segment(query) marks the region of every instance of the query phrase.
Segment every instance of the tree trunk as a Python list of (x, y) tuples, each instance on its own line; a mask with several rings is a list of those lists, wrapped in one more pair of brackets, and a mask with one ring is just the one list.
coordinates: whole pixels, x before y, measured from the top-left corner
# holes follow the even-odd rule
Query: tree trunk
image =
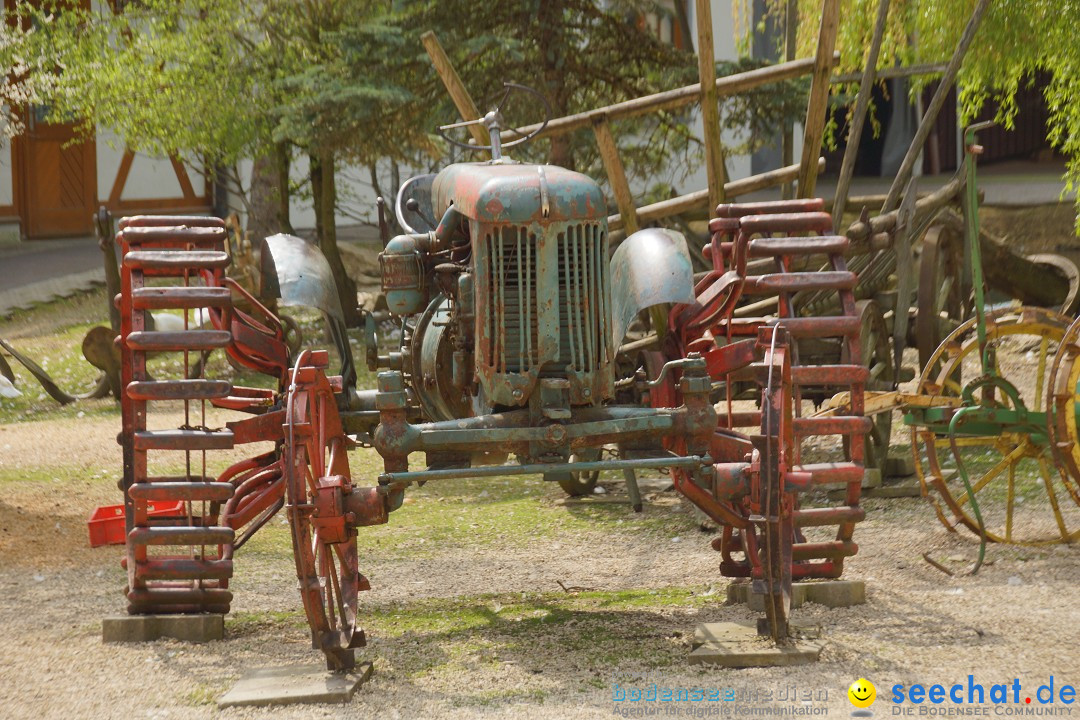
[(318, 156), (313, 153), (309, 155), (309, 176), (312, 189), (313, 204), (315, 219), (315, 242), (321, 246), (323, 235), (323, 218), (321, 210), (322, 206), (323, 184), (323, 174), (321, 161)]
[(337, 244), (335, 212), (336, 203), (335, 160), (333, 151), (323, 151), (318, 164), (320, 180), (320, 190), (316, 206), (316, 211), (319, 245), (330, 266), (339, 295), (346, 324), (351, 328), (359, 325), (356, 286), (346, 272)]
[[(538, 25), (541, 29), (539, 40), (539, 46), (545, 86), (544, 90), (549, 101), (554, 119), (567, 115), (567, 106), (566, 87), (564, 83), (566, 42), (564, 36), (565, 21), (564, 16), (564, 0), (545, 0), (539, 4), (539, 20)], [(575, 165), (569, 134), (550, 137), (549, 163), (573, 170)]]
[(277, 222), (280, 233), (296, 234), (291, 224), (290, 209), (291, 196), (289, 174), (290, 176), (290, 151), (287, 143), (278, 143), (275, 147), (275, 168), (277, 179)]
[(245, 228), (256, 245), (261, 239), (280, 231), (278, 223), (278, 178), (275, 165), (275, 159), (273, 153), (267, 152), (255, 158), (252, 169), (250, 188), (250, 207)]

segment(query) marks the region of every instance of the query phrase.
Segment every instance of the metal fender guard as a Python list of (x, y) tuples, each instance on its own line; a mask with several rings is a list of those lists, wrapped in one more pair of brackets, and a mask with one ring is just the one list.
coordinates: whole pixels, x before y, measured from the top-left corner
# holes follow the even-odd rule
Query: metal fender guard
[(346, 386), (355, 386), (355, 372), (342, 309), (331, 269), (325, 257), (317, 246), (299, 237), (286, 234), (277, 234), (263, 239), (261, 257), (261, 294), (263, 298), (276, 298), (281, 306), (319, 308), (326, 316), (334, 344), (342, 360), (341, 375)]
[(329, 264), (317, 246), (298, 237), (285, 234), (277, 234), (264, 239), (261, 260), (262, 297), (277, 298), (282, 306), (318, 308), (330, 316), (343, 321), (344, 317)]
[(614, 348), (620, 346), (634, 317), (643, 310), (662, 303), (693, 303), (695, 299), (693, 267), (684, 236), (679, 232), (658, 228), (649, 228), (633, 233), (617, 247), (610, 261), (610, 270), (612, 293), (612, 339)]

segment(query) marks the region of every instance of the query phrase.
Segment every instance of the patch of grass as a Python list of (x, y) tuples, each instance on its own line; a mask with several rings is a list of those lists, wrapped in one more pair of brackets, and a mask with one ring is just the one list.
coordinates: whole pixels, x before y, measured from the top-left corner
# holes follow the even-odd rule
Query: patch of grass
[(220, 688), (205, 684), (200, 683), (195, 689), (187, 693), (184, 697), (185, 704), (196, 706), (209, 706), (216, 705), (217, 699), (222, 692)]
[[(119, 467), (112, 471), (106, 470), (95, 470), (79, 466), (69, 466), (50, 467), (42, 470), (29, 471), (25, 469), (6, 469), (0, 468), (0, 486), (8, 486), (23, 485), (28, 489), (55, 484), (66, 486), (74, 482), (97, 484), (107, 487), (116, 488), (116, 480), (120, 477), (121, 471)], [(122, 501), (118, 494), (118, 503)]]
[[(405, 504), (392, 514), (388, 524), (360, 529), (358, 539), (361, 557), (372, 554), (417, 557), (431, 556), (447, 548), (484, 546), (523, 547), (539, 539), (548, 539), (600, 530), (630, 534), (651, 533), (667, 538), (674, 534), (695, 532), (694, 518), (676, 508), (648, 505), (643, 513), (634, 513), (624, 504), (584, 504), (569, 506), (554, 504), (563, 495), (558, 486), (536, 477), (522, 476), (435, 481), (421, 488), (413, 487), (407, 490)], [(287, 524), (274, 520), (251, 540), (243, 551), (279, 557), (291, 557), (292, 547)], [(378, 460), (372, 451), (351, 454), (361, 462), (352, 462), (355, 483), (373, 482), (377, 470), (363, 471), (364, 466)]]
[[(685, 648), (678, 632), (672, 632), (672, 623), (685, 624), (678, 616), (684, 611), (716, 603), (716, 597), (698, 588), (671, 588), (660, 590), (599, 591), (576, 593), (526, 593), (426, 599), (402, 605), (366, 607), (362, 615), (374, 641), (373, 649), (394, 672), (409, 676), (426, 675), (447, 676), (505, 663), (548, 677), (573, 674), (575, 682), (585, 682), (589, 674), (575, 673), (575, 669), (616, 668), (628, 663), (645, 667), (663, 667), (675, 663)], [(480, 704), (515, 699), (497, 692), (493, 697), (470, 693), (459, 699), (463, 702)], [(551, 657), (561, 658), (554, 666)]]
[(252, 635), (260, 633), (271, 628), (284, 629), (306, 628), (308, 624), (302, 610), (293, 610), (290, 611), (233, 612), (226, 616), (225, 622), (227, 635), (231, 637)]

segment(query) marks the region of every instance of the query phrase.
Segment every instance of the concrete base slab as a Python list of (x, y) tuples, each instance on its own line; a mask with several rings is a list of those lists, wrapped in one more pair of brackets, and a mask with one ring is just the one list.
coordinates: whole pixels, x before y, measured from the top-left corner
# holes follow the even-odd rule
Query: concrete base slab
[(918, 497), (923, 495), (921, 485), (917, 478), (913, 477), (905, 478), (893, 478), (888, 480), (879, 487), (865, 493), (866, 497), (887, 498)]
[[(793, 582), (792, 587), (791, 608), (797, 608), (809, 601), (829, 607), (848, 607), (866, 603), (865, 582), (857, 580), (826, 580), (814, 582)], [(764, 612), (764, 595), (752, 592), (752, 583), (736, 582), (728, 585), (726, 604), (747, 604), (752, 611)]]
[(200, 643), (224, 639), (224, 614), (163, 614), (161, 615), (133, 615), (115, 616), (103, 618), (102, 627), (102, 638), (104, 643), (147, 642), (165, 638), (171, 638), (187, 642)]
[[(730, 622), (703, 623), (695, 626), (691, 648), (695, 649), (705, 644), (722, 642), (744, 638), (745, 628), (757, 629), (751, 621), (739, 622)], [(806, 639), (813, 640), (821, 637), (822, 629), (821, 624), (804, 625), (790, 623), (789, 627), (793, 636), (799, 639)]]
[(702, 641), (689, 655), (689, 664), (711, 664), (733, 668), (786, 666), (806, 664), (818, 661), (822, 647), (815, 643), (799, 640), (783, 647), (775, 646), (770, 639), (759, 636), (755, 626), (748, 622), (720, 622), (700, 625), (695, 629), (695, 642)]
[(887, 457), (885, 465), (885, 473), (886, 477), (907, 477), (915, 474), (916, 470), (914, 457), (909, 454), (901, 456)]
[(348, 703), (360, 685), (369, 679), (373, 671), (372, 663), (366, 661), (347, 673), (335, 673), (328, 671), (322, 665), (300, 665), (272, 668), (262, 668), (251, 670), (238, 681), (235, 686), (218, 700), (218, 708), (238, 706), (260, 706), (323, 703)]

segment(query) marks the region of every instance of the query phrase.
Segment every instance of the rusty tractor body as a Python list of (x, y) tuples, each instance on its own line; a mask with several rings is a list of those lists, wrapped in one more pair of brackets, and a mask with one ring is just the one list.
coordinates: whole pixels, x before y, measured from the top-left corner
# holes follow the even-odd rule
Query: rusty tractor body
[[(678, 490), (724, 528), (716, 543), (724, 576), (749, 578), (765, 596), (770, 635), (786, 643), (792, 578), (837, 577), (855, 548), (851, 532), (863, 515), (858, 502), (863, 470), (862, 388), (868, 373), (860, 359), (858, 314), (843, 257), (847, 239), (828, 235), (832, 223), (818, 201), (719, 207), (708, 249), (714, 270), (695, 281), (683, 236), (660, 228), (638, 231), (610, 252), (604, 195), (592, 179), (558, 167), (516, 163), (502, 158), (496, 143), (489, 162), (456, 164), (403, 185), (395, 210), (406, 233), (387, 240), (380, 259), (387, 304), (404, 331), (399, 351), (379, 355), (370, 318), (366, 329), (368, 366), (379, 370), (375, 390), (358, 390), (342, 314), (325, 259), (308, 242), (282, 235), (266, 239), (263, 290), (282, 306), (307, 305), (325, 311), (342, 364), (340, 375), (328, 375), (329, 353), (306, 349), (291, 357), (279, 319), (225, 276), (224, 229), (214, 219), (142, 217), (121, 222), (124, 488), (128, 510), (127, 559), (129, 613), (228, 611), (233, 553), (278, 511), (284, 509), (292, 530), (299, 587), (314, 643), (334, 669), (348, 667), (365, 638), (357, 616), (357, 595), (370, 587), (360, 571), (355, 539), (363, 527), (387, 522), (410, 484), (450, 478), (541, 474), (572, 492), (589, 492), (599, 471), (621, 471), (634, 490), (636, 470), (669, 468)], [(238, 364), (273, 378), (269, 389), (240, 388), (205, 376), (204, 355), (221, 348)], [(654, 307), (672, 308), (659, 350), (624, 344), (630, 325)], [(803, 416), (805, 400), (840, 390), (851, 391), (851, 415), (818, 419)], [(208, 318), (203, 328), (168, 334), (147, 329), (149, 310), (180, 309), (186, 319)], [(368, 442), (381, 454), (385, 470), (377, 477), (352, 477), (347, 450)], [(804, 291), (835, 293), (837, 312), (833, 317), (800, 317), (792, 298)], [(255, 441), (271, 441), (272, 449), (212, 472), (213, 453)], [(839, 484), (847, 492), (836, 507), (804, 508), (801, 493), (820, 484)], [(803, 342), (834, 345), (843, 363), (819, 367), (799, 362)], [(168, 400), (183, 408), (175, 428), (151, 429), (147, 403)], [(164, 500), (183, 500), (187, 515), (162, 527), (147, 506)], [(736, 318), (735, 308), (763, 297), (773, 298), (778, 311), (772, 317)], [(207, 427), (207, 403), (247, 415), (221, 429)], [(833, 457), (804, 458), (803, 439), (831, 436)], [(180, 372), (147, 365), (154, 352), (181, 353)], [(751, 277), (745, 268), (749, 257), (771, 258), (776, 271)], [(794, 271), (792, 261), (826, 263), (825, 272)], [(484, 119), (495, 141), (499, 119), (495, 110)]]

